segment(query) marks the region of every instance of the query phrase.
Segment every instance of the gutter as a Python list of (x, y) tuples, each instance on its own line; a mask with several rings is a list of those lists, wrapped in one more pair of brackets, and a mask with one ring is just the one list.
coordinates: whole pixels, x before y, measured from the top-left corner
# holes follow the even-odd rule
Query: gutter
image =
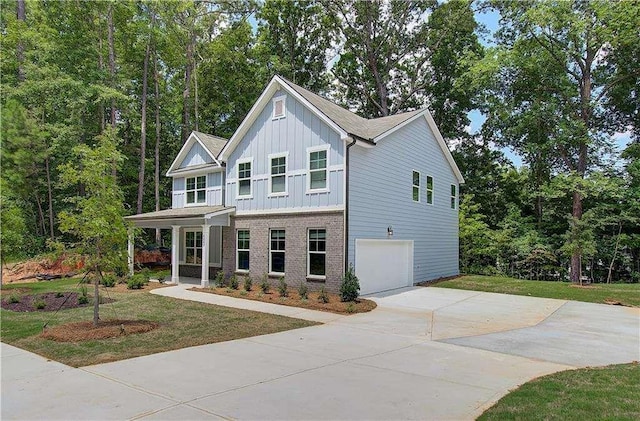
[(348, 253), (349, 239), (349, 156), (349, 152), (350, 148), (356, 144), (358, 140), (357, 136), (352, 135), (354, 140), (346, 146), (345, 161), (345, 198), (344, 235), (344, 272), (346, 273), (348, 269), (349, 265)]

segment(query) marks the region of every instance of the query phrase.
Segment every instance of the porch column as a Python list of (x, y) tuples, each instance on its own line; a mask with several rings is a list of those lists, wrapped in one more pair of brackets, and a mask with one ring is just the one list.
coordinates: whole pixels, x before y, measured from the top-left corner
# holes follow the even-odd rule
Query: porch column
[(179, 284), (179, 254), (180, 226), (172, 225), (172, 238), (171, 265), (171, 279), (172, 283)]
[(209, 287), (209, 263), (210, 233), (210, 229), (211, 225), (206, 225), (202, 225), (202, 257), (201, 261), (202, 267), (201, 288), (205, 288)]
[(128, 229), (128, 245), (127, 249), (128, 253), (128, 271), (130, 276), (133, 276), (134, 272), (134, 233), (132, 229)]

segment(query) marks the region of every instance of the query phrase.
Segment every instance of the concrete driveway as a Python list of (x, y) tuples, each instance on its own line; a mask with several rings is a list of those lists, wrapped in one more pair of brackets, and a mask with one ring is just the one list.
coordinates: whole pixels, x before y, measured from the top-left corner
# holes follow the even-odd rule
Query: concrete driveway
[[(2, 419), (395, 419), (473, 419), (511, 389), (535, 377), (565, 369), (640, 360), (640, 309), (437, 288), (409, 288), (374, 297), (380, 306), (372, 313), (334, 318), (324, 325), (223, 343), (195, 347), (79, 369), (69, 368), (2, 343)], [(163, 294), (191, 298), (183, 287), (159, 289)]]

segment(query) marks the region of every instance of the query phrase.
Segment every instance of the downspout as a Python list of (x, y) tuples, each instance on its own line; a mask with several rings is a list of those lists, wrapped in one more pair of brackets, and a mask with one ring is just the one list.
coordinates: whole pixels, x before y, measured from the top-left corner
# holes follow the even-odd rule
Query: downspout
[(344, 272), (346, 273), (349, 267), (348, 251), (349, 241), (349, 152), (350, 148), (356, 144), (357, 140), (354, 135), (354, 140), (346, 146), (345, 161), (345, 209), (344, 224), (345, 224), (344, 231)]

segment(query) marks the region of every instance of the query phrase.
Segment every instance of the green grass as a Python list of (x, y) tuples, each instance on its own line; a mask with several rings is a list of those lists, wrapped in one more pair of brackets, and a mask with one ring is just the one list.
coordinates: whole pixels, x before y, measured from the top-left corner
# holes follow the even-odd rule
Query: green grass
[(640, 365), (635, 363), (596, 368), (590, 368), (560, 372), (530, 381), (502, 398), (478, 418), (478, 420), (581, 420), (640, 420)]
[[(1, 324), (0, 335), (3, 342), (31, 351), (51, 359), (76, 367), (123, 359), (186, 347), (231, 340), (309, 326), (317, 323), (274, 315), (180, 300), (154, 295), (146, 291), (118, 292), (111, 290), (108, 295), (117, 302), (100, 305), (101, 319), (142, 319), (158, 322), (160, 327), (150, 332), (103, 340), (94, 340), (75, 343), (61, 343), (39, 337), (44, 325), (53, 326), (71, 322), (92, 320), (93, 306), (59, 311), (56, 315), (52, 312), (37, 312), (23, 313), (0, 310)], [(77, 279), (63, 279), (55, 281), (12, 285), (2, 289), (27, 288), (31, 291), (22, 294), (39, 293), (53, 291), (76, 291)], [(10, 292), (6, 290), (2, 297), (7, 297)], [(102, 289), (102, 294), (107, 295)]]
[(640, 307), (640, 284), (594, 284), (583, 287), (575, 286), (570, 283), (562, 282), (520, 280), (506, 277), (496, 277), (476, 275), (467, 275), (454, 279), (435, 283), (434, 287), (460, 289), (549, 298), (599, 303), (604, 303), (608, 301), (619, 302), (628, 306)]

